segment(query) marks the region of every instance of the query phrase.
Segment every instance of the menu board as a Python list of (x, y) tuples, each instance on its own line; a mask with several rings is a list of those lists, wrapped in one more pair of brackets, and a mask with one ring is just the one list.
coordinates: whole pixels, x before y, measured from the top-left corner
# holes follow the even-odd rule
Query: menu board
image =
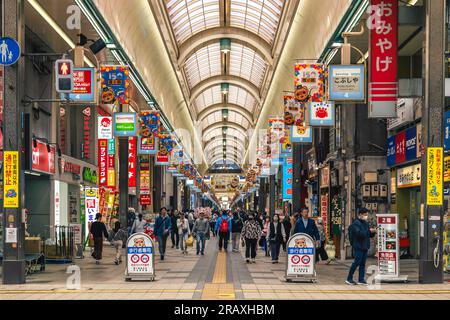
[(399, 251), (398, 228), (398, 214), (377, 214), (377, 226), (378, 234), (377, 232), (378, 254), (378, 270), (380, 275), (394, 276), (398, 278), (399, 272)]

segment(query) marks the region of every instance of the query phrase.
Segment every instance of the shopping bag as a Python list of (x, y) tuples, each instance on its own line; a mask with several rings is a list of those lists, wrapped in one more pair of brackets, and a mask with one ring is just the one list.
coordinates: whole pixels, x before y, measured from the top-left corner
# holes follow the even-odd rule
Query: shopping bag
[(189, 246), (193, 246), (193, 244), (194, 240), (192, 235), (189, 235), (188, 239), (186, 241), (186, 245)]

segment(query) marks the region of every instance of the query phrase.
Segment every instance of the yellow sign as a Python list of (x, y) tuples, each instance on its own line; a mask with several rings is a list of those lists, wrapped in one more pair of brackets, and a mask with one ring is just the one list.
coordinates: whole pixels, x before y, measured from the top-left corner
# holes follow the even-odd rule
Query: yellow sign
[(4, 208), (19, 208), (19, 155), (18, 151), (4, 151), (4, 165), (3, 169), (4, 173)]
[(448, 156), (444, 158), (444, 182), (450, 182), (450, 156)]
[(115, 187), (116, 176), (115, 171), (114, 169), (108, 169), (107, 176), (107, 183), (108, 187)]
[(443, 148), (434, 148), (427, 148), (427, 198), (426, 196), (427, 205), (432, 206), (438, 206), (443, 205), (443, 179), (444, 181), (443, 172), (443, 161), (444, 159)]

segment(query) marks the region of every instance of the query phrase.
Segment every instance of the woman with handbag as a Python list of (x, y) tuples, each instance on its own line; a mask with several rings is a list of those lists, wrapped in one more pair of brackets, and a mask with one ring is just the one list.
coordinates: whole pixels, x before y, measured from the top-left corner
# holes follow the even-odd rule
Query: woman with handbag
[(187, 241), (190, 234), (190, 231), (189, 222), (187, 218), (185, 218), (184, 214), (180, 214), (179, 218), (177, 219), (177, 223), (178, 231), (180, 242), (180, 248), (182, 252), (182, 254), (187, 254), (187, 245), (186, 241)]
[(286, 241), (286, 234), (283, 223), (281, 222), (278, 214), (274, 214), (272, 222), (270, 223), (267, 235), (267, 241), (269, 244), (271, 253), (272, 263), (278, 263), (278, 260), (280, 249), (281, 244)]

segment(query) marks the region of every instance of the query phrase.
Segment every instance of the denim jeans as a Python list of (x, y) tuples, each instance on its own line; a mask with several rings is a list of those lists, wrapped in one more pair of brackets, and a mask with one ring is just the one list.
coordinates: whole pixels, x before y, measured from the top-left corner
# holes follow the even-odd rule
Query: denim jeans
[(362, 250), (355, 250), (355, 257), (354, 261), (351, 266), (347, 279), (348, 281), (352, 281), (354, 273), (359, 266), (359, 282), (364, 282), (365, 280), (365, 266), (367, 258), (368, 250), (360, 251)]
[(236, 251), (240, 250), (239, 249), (240, 236), (240, 232), (233, 232), (232, 235), (232, 249)]
[(171, 232), (171, 236), (172, 246), (176, 246), (178, 249), (179, 245), (179, 237), (178, 230), (172, 230)]
[(206, 239), (205, 237), (205, 233), (201, 232), (203, 233), (197, 233), (196, 238), (196, 242), (197, 240), (196, 246), (197, 254), (201, 253), (204, 254), (205, 243)]
[(280, 250), (281, 242), (277, 241), (270, 241), (271, 261), (278, 261), (279, 255)]
[(162, 258), (165, 254), (166, 248), (167, 236), (157, 236), (158, 240), (158, 241), (159, 252), (161, 256)]

